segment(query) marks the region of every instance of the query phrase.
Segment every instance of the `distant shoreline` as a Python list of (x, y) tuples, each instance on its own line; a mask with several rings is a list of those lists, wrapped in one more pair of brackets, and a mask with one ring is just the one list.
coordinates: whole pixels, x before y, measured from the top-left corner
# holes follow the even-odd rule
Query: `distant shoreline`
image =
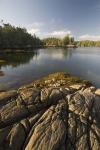
[(43, 49), (48, 48), (97, 48), (95, 47), (100, 48), (99, 46), (82, 46), (72, 45), (62, 46), (58, 46), (52, 45), (50, 46), (43, 46), (28, 48), (0, 48), (0, 53), (11, 53), (9, 52), (13, 53), (17, 53), (16, 52), (20, 53), (23, 52), (21, 53), (33, 52), (38, 49), (41, 48), (45, 48)]
[(29, 48), (21, 48), (23, 47), (19, 48), (0, 48), (0, 53), (5, 52), (34, 52), (34, 50), (41, 48), (51, 48), (49, 47), (53, 48), (51, 47), (56, 48), (79, 48), (75, 45), (71, 45), (63, 46), (58, 46), (53, 45), (49, 46), (42, 46)]
[(0, 53), (4, 53), (7, 52), (5, 53), (13, 52), (11, 53), (20, 52), (18, 53), (23, 52), (33, 52), (37, 49), (42, 48), (41, 45), (40, 47), (36, 47), (28, 48), (21, 48), (23, 47), (19, 48), (21, 47), (17, 48), (0, 48)]

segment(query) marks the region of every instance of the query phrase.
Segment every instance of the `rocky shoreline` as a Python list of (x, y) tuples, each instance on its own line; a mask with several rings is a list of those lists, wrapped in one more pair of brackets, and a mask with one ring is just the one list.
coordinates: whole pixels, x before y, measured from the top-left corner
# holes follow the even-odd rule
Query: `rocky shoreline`
[(100, 150), (100, 90), (95, 88), (92, 84), (87, 81), (78, 78), (64, 73), (55, 73), (41, 79), (37, 80), (30, 84), (22, 87), (17, 90), (14, 90), (6, 92), (1, 92), (0, 95), (0, 150), (68, 150)]

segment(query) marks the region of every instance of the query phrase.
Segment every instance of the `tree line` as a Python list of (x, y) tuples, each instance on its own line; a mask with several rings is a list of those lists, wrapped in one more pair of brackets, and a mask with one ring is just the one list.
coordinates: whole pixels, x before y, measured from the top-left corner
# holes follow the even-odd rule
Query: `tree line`
[(42, 46), (66, 46), (70, 44), (74, 44), (75, 43), (74, 38), (69, 36), (70, 35), (65, 36), (63, 39), (51, 37), (50, 38), (46, 38), (42, 40), (41, 40), (37, 37), (36, 36), (36, 35), (33, 36), (27, 32), (28, 31), (24, 28), (12, 26), (11, 24), (7, 23), (2, 23), (2, 25), (0, 25), (0, 49), (20, 49), (24, 48), (22, 49), (29, 48), (36, 48)]
[(80, 47), (100, 47), (100, 41), (88, 41), (90, 40), (82, 41), (75, 41), (73, 37), (71, 37), (68, 35), (67, 35), (63, 38), (62, 39), (60, 38), (51, 37), (43, 39), (44, 40), (40, 40), (36, 35), (31, 36), (33, 35), (29, 34), (25, 28), (17, 27), (10, 25), (12, 24), (6, 23), (7, 24), (3, 23), (2, 24), (1, 26), (0, 24), (0, 49), (19, 49), (32, 48), (36, 48), (45, 46), (48, 47), (53, 46), (58, 47), (62, 46), (60, 47), (65, 47), (69, 45), (74, 45)]
[(0, 26), (0, 49), (5, 48), (9, 49), (10, 47), (10, 49), (13, 48), (27, 48), (38, 47), (42, 45), (42, 41), (37, 37), (35, 35), (33, 36), (27, 32), (28, 31), (24, 28), (16, 27), (9, 24), (2, 23), (4, 24)]
[(76, 42), (78, 47), (100, 47), (100, 41), (94, 41), (86, 40), (84, 41), (78, 41)]
[(52, 37), (43, 39), (43, 42), (44, 46), (48, 46), (46, 47), (51, 46), (57, 46), (55, 47), (59, 46), (63, 46), (74, 45), (75, 43), (74, 38), (69, 36), (69, 35), (65, 36), (63, 39), (57, 38)]

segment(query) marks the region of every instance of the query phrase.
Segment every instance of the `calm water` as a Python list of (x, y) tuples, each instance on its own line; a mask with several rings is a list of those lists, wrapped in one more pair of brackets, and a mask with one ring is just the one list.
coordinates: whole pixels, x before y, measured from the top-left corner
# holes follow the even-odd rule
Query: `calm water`
[(0, 54), (0, 60), (3, 60), (6, 62), (2, 62), (0, 61), (0, 70), (1, 74), (0, 79), (0, 89), (7, 89), (16, 88), (24, 84), (29, 83), (35, 79), (37, 79), (50, 73), (61, 71), (62, 71), (75, 75), (77, 75), (82, 78), (85, 79), (92, 81), (92, 82), (95, 86), (100, 87), (100, 48), (82, 48), (72, 49), (68, 49), (58, 48), (60, 49), (53, 48), (50, 48), (46, 49), (40, 49), (36, 51), (33, 53), (22, 53), (4, 54)]

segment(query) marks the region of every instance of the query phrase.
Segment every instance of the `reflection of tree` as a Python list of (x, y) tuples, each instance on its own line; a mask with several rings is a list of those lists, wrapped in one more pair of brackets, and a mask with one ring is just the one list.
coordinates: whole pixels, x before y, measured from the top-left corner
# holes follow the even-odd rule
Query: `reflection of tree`
[(62, 48), (47, 48), (46, 51), (46, 53), (53, 56), (57, 56), (57, 54), (59, 54), (64, 58), (62, 59), (69, 58), (72, 56), (73, 51), (72, 50), (74, 49)]
[(37, 55), (37, 52), (26, 52), (28, 53), (24, 52), (26, 53), (4, 53), (0, 54), (0, 60), (4, 60), (5, 61), (0, 64), (0, 68), (3, 66), (11, 65), (12, 67), (16, 67), (20, 65), (21, 64), (25, 64), (29, 62), (34, 56), (35, 55)]
[(72, 50), (70, 49), (66, 49), (68, 48), (62, 50), (62, 51), (64, 58), (71, 58), (72, 54)]

